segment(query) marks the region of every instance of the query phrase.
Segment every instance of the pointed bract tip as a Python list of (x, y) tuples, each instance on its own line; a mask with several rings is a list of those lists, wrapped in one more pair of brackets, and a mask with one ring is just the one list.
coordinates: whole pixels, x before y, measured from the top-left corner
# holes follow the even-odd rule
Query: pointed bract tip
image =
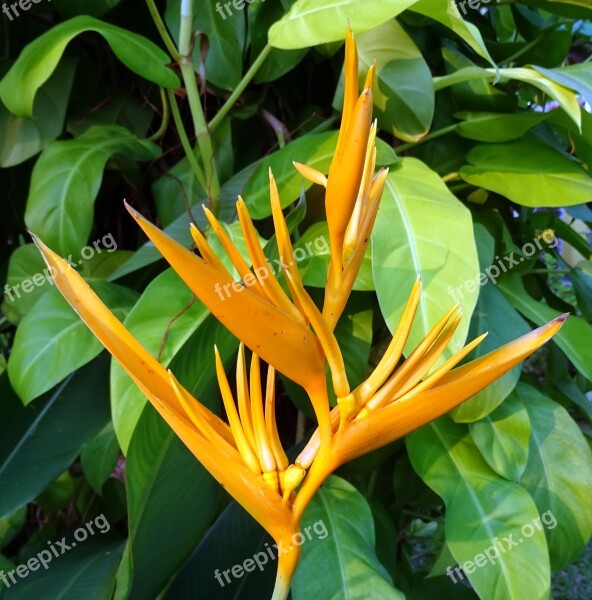
[(140, 219), (141, 217), (140, 213), (138, 212), (133, 208), (131, 206), (125, 199), (124, 201), (124, 205), (126, 209), (134, 219)]
[(553, 319), (553, 321), (564, 323), (570, 315), (569, 311)]

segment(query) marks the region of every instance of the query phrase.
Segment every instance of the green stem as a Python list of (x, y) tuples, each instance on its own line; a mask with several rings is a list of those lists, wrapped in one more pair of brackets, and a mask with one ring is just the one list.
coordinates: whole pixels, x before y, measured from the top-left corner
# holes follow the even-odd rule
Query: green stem
[(213, 132), (220, 124), (227, 114), (235, 104), (247, 86), (254, 77), (272, 50), (272, 47), (268, 44), (263, 49), (242, 79), (216, 115), (209, 123), (209, 129)]
[(193, 0), (181, 0), (181, 18), (179, 42), (180, 62), (181, 73), (184, 81), (193, 122), (195, 134), (200, 151), (202, 163), (206, 177), (207, 186), (206, 190), (208, 194), (212, 213), (217, 216), (219, 209), (220, 186), (215, 163), (212, 139), (204, 115), (198, 90), (196, 77), (191, 54), (191, 46), (193, 13), (192, 8)]
[(184, 127), (177, 103), (173, 93), (171, 90), (167, 90), (167, 93), (170, 107), (180, 140), (193, 173), (199, 183), (203, 189), (206, 189), (206, 181), (202, 170), (198, 163)]
[(430, 133), (423, 138), (417, 142), (411, 142), (400, 145), (395, 147), (395, 152), (400, 152), (412, 148), (416, 147), (418, 145), (426, 142), (440, 137), (446, 135), (455, 131), (457, 127), (457, 124), (453, 124), (448, 126)]
[(285, 580), (279, 573), (277, 574), (274, 588), (271, 600), (287, 600), (290, 588), (290, 582)]
[(505, 66), (506, 66), (513, 62), (518, 58), (529, 51), (547, 36), (551, 32), (547, 30), (542, 32), (535, 38), (528, 43), (523, 47), (507, 58), (502, 61)]
[(146, 0), (147, 6), (154, 22), (169, 53), (175, 62), (179, 62), (180, 57), (176, 47), (172, 39), (169, 34), (165, 24), (162, 19), (153, 0)]
[(156, 141), (160, 139), (165, 133), (168, 127), (169, 122), (170, 114), (169, 104), (167, 98), (167, 94), (165, 88), (160, 89), (163, 114), (162, 121), (160, 126), (158, 130), (149, 138), (152, 141)]

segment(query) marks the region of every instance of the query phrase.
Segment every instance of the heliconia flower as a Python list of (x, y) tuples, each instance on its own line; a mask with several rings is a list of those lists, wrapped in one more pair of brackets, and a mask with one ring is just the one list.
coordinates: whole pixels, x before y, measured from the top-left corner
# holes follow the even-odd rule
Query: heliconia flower
[(334, 328), (343, 311), (362, 263), (388, 174), (388, 169), (381, 169), (374, 175), (376, 163), (376, 123), (371, 123), (373, 99), (371, 90), (374, 76), (374, 65), (368, 72), (362, 94), (358, 97), (358, 58), (353, 33), (348, 27), (346, 38), (345, 83), (342, 119), (335, 154), (330, 166), (328, 177), (311, 167), (298, 163), (293, 163), (304, 177), (326, 188), (325, 202), (331, 249), (331, 260), (329, 266), (322, 315), (330, 330)]
[(279, 555), (278, 572), (278, 590), (285, 593), (299, 557), (300, 547), (292, 543), (292, 537), (299, 529), (299, 523), (293, 519), (292, 507), (294, 496), (293, 490), (300, 484), (305, 473), (303, 469), (290, 464), (280, 441), (275, 418), (275, 370), (269, 366), (264, 394), (260, 373), (259, 357), (253, 353), (248, 376), (243, 344), (239, 350), (236, 375), (237, 387), (236, 404), (219, 354), (215, 349), (216, 371), (229, 425), (196, 399), (138, 342), (104, 304), (71, 265), (33, 236), (35, 242), (52, 273), (57, 288), (106, 348), (118, 361), (171, 428), (212, 475), (262, 526), (286, 552)]
[(394, 441), (438, 418), (471, 397), (518, 364), (548, 341), (562, 326), (568, 315), (563, 315), (494, 351), (454, 369), (487, 335), (479, 336), (430, 373), (451, 339), (461, 319), (462, 310), (458, 303), (445, 313), (402, 364), (397, 368), (410, 332), (421, 295), (421, 280), (418, 276), (401, 319), (386, 351), (373, 373), (346, 398), (338, 398), (338, 404), (331, 412), (332, 429), (335, 434), (319, 454), (320, 438), (317, 430), (295, 461), (295, 465), (303, 470), (309, 470), (295, 501), (294, 510), (297, 517), (303, 512), (315, 492), (331, 472), (343, 464)]
[(246, 263), (214, 215), (206, 207), (204, 210), (213, 230), (243, 282), (243, 286), (233, 280), (232, 276), (216, 256), (199, 230), (192, 224), (191, 232), (201, 257), (180, 245), (126, 204), (127, 209), (164, 257), (192, 291), (224, 326), (269, 364), (305, 389), (310, 398), (321, 430), (327, 440), (330, 435), (329, 408), (324, 367), (326, 360), (331, 370), (334, 389), (339, 396), (346, 396), (350, 392), (342, 355), (332, 330), (327, 325), (303, 286), (295, 261), (288, 229), (282, 211), (276, 183), (270, 170), (270, 197), (278, 249), (292, 299), (285, 292), (276, 279), (266, 259), (247, 208), (242, 198), (238, 199), (237, 210), (252, 267)]
[[(244, 285), (237, 283), (196, 227), (190, 226), (200, 257), (179, 244), (128, 206), (130, 214), (196, 296), (241, 341), (236, 370), (236, 391), (234, 395), (216, 348), (215, 355), (217, 376), (228, 424), (191, 395), (125, 328), (70, 265), (33, 236), (53, 276), (57, 288), (201, 463), (287, 552), (279, 554), (277, 580), (272, 600), (285, 600), (299, 556), (299, 547), (291, 544), (306, 508), (323, 481), (342, 464), (396, 440), (445, 414), (514, 367), (549, 340), (565, 322), (565, 315), (474, 361), (457, 366), (486, 336), (479, 337), (436, 367), (462, 318), (462, 309), (458, 303), (449, 309), (408, 356), (402, 359), (421, 296), (421, 278), (417, 278), (402, 316), (386, 352), (370, 376), (354, 390), (350, 389), (341, 352), (333, 330), (347, 300), (364, 256), (388, 172), (381, 170), (374, 176), (376, 125), (370, 124), (372, 68), (363, 93), (357, 99), (357, 57), (352, 33), (348, 31), (346, 42), (346, 79), (343, 117), (335, 155), (328, 177), (306, 166), (296, 164), (302, 174), (327, 188), (326, 206), (331, 242), (331, 259), (323, 308), (320, 312), (305, 289), (297, 267), (275, 180), (270, 171), (270, 196), (275, 234), (289, 293), (284, 292), (267, 262), (245, 203), (239, 196), (237, 211), (251, 265), (240, 254), (214, 215), (205, 209), (209, 223)], [(281, 445), (275, 418), (275, 370), (301, 385), (310, 397), (319, 426), (292, 465)], [(329, 410), (325, 361), (330, 369), (338, 406)], [(259, 356), (269, 365), (264, 393)], [(253, 351), (249, 369), (245, 355), (245, 345)]]

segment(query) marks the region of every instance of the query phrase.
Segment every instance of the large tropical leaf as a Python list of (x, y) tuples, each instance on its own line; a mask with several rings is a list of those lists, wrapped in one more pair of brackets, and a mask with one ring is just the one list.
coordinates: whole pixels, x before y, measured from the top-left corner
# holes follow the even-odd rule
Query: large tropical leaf
[[(372, 236), (372, 254), (374, 281), (382, 313), (391, 331), (396, 327), (402, 314), (412, 285), (418, 275), (422, 275), (423, 289), (422, 297), (406, 349), (406, 353), (410, 352), (455, 301), (450, 292), (470, 280), (474, 282), (478, 279), (479, 267), (470, 212), (448, 189), (438, 175), (417, 159), (404, 158), (401, 167), (389, 174)], [(460, 349), (467, 335), (471, 314), (477, 302), (478, 286), (473, 286), (462, 298), (464, 317), (450, 344), (452, 350)]]
[(139, 75), (158, 85), (168, 88), (175, 88), (179, 86), (179, 81), (173, 71), (164, 66), (171, 60), (164, 52), (147, 39), (135, 33), (88, 16), (80, 16), (56, 25), (25, 47), (17, 60), (0, 83), (0, 98), (7, 108), (16, 115), (25, 118), (33, 116), (33, 108), (35, 96), (38, 90), (49, 78), (57, 66), (69, 42), (83, 32), (94, 31), (103, 36), (115, 54), (126, 66)]
[(479, 596), (493, 600), (506, 600), (510, 598), (529, 598), (540, 600), (548, 598), (550, 590), (550, 568), (547, 544), (536, 505), (528, 492), (521, 485), (506, 480), (493, 471), (480, 454), (465, 426), (455, 424), (447, 417), (443, 417), (407, 437), (406, 441), (411, 461), (416, 471), (433, 490), (444, 499), (446, 506), (445, 532), (447, 545), (464, 573), (458, 571), (450, 564), (446, 574), (456, 583), (466, 576)]
[(292, 593), (294, 600), (306, 600), (313, 598), (320, 600), (331, 600), (337, 598), (346, 598), (350, 600), (364, 600), (368, 598), (368, 591), (372, 590), (372, 598), (378, 600), (404, 600), (404, 595), (392, 585), (389, 575), (376, 557), (374, 523), (370, 508), (362, 495), (349, 482), (332, 475), (313, 498), (305, 513), (302, 524), (302, 530), (311, 533), (303, 536), (301, 561), (293, 581)]

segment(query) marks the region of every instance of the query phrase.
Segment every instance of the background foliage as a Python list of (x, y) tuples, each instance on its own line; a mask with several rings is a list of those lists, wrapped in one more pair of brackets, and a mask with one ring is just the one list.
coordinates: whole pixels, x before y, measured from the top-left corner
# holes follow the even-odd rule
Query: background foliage
[[(391, 168), (369, 251), (346, 313), (336, 330), (352, 383), (360, 381), (378, 359), (400, 315), (416, 274), (422, 274), (425, 290), (408, 351), (453, 301), (461, 299), (465, 313), (450, 350), (486, 330), (490, 336), (475, 352), (481, 354), (566, 311), (573, 314), (557, 336), (536, 355), (448, 415), (413, 434), (340, 470), (319, 492), (303, 524), (323, 519), (330, 536), (305, 544), (292, 592), (293, 599), (356, 598), (430, 598), (549, 598), (552, 574), (579, 558), (592, 533), (592, 382), (592, 210), (592, 127), (591, 6), (588, 0), (451, 4), (445, 0), (267, 0), (219, 11), (211, 0), (195, 0), (193, 59), (214, 149), (213, 163), (220, 183), (219, 213), (238, 247), (243, 243), (233, 207), (238, 193), (243, 195), (264, 239), (271, 235), (267, 172), (271, 165), (299, 248), (327, 232), (320, 190), (303, 181), (291, 164), (294, 159), (326, 171), (334, 148), (341, 97), (342, 40), (347, 19), (358, 36), (361, 80), (376, 59), (375, 111), (380, 131), (378, 163)], [(26, 232), (27, 227), (72, 262), (139, 340), (198, 398), (218, 410), (212, 347), (215, 342), (230, 366), (238, 344), (191, 294), (132, 223), (121, 203), (125, 199), (189, 247), (189, 220), (207, 229), (200, 205), (217, 194), (201, 185), (194, 168), (199, 148), (186, 154), (180, 140), (184, 130), (195, 145), (185, 91), (146, 5), (130, 0), (57, 0), (35, 4), (17, 18), (2, 15), (0, 75), (0, 280), (5, 282), (0, 329), (0, 568), (9, 570), (100, 512), (113, 524), (110, 533), (91, 540), (0, 594), (4, 598), (132, 598), (263, 598), (273, 584), (273, 566), (221, 588), (212, 575), (250, 557), (268, 541), (255, 523), (224, 494), (87, 330), (49, 282), (34, 277), (45, 269)], [(471, 586), (453, 583), (444, 570), (466, 562), (550, 509), (558, 524), (527, 539), (492, 564), (466, 574)], [(278, 395), (278, 411), (283, 440), (297, 446), (314, 425), (300, 391), (291, 386)], [(324, 286), (328, 256), (319, 243), (299, 264), (310, 290)], [(574, 579), (555, 578), (555, 598), (590, 598), (592, 583)], [(176, 39), (180, 0), (168, 0), (157, 7)], [(543, 232), (559, 243), (532, 245)]]

